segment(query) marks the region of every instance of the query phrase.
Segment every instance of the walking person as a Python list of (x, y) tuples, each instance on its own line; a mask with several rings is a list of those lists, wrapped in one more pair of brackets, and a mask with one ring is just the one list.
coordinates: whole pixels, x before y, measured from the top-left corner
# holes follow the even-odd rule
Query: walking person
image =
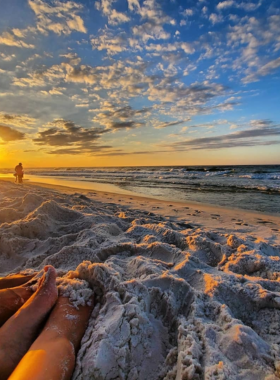
[(22, 179), (24, 174), (22, 163), (19, 163), (15, 168), (16, 182), (21, 183), (22, 183)]

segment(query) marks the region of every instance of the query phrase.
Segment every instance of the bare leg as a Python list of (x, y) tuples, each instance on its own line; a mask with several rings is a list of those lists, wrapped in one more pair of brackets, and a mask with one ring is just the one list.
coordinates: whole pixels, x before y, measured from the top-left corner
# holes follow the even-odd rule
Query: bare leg
[(78, 350), (80, 343), (85, 331), (89, 317), (93, 308), (93, 301), (91, 306), (87, 306), (79, 307), (79, 310), (75, 309), (69, 302), (68, 298), (60, 297), (49, 318), (41, 334), (32, 345), (27, 353), (23, 358), (12, 374), (9, 380), (66, 380), (70, 379), (75, 365), (75, 356)]
[(36, 273), (35, 274), (29, 275), (27, 275), (17, 274), (5, 277), (0, 277), (0, 289), (6, 289), (16, 287), (24, 284), (34, 277)]
[(20, 287), (15, 287), (10, 289), (6, 289), (0, 290), (0, 327), (16, 312), (20, 309), (23, 304), (32, 296), (33, 292), (32, 290), (28, 288), (23, 286), (18, 286)]
[(30, 298), (33, 292), (28, 285), (28, 281), (30, 281), (36, 274), (29, 275), (15, 274), (0, 279), (0, 327)]
[(54, 268), (50, 266), (45, 266), (45, 273), (39, 283), (38, 289), (20, 309), (1, 327), (0, 332), (0, 380), (7, 379), (36, 338), (39, 332), (39, 329), (57, 300), (57, 289), (55, 281), (56, 277), (56, 273)]

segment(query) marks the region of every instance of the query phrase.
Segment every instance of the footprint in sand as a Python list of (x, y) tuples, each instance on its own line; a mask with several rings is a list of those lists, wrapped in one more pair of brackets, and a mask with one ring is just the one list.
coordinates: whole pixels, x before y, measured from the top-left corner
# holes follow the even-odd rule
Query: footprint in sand
[(189, 229), (193, 229), (194, 228), (191, 224), (183, 222), (177, 222), (178, 225), (183, 228)]
[(258, 220), (257, 223), (260, 224), (275, 224), (273, 222), (265, 220)]

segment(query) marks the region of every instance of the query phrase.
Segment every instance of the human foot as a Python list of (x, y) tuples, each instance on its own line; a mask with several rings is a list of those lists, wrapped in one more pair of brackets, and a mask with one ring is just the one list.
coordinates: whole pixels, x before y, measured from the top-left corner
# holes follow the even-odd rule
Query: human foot
[(19, 287), (14, 287), (10, 289), (1, 289), (0, 292), (0, 327), (31, 297), (34, 292), (29, 287), (21, 286), (17, 286)]
[(34, 274), (30, 275), (17, 274), (6, 276), (8, 277), (0, 277), (0, 289), (5, 289), (17, 287), (22, 285), (26, 283), (33, 278), (36, 274), (35, 272)]
[(22, 359), (8, 380), (42, 380), (57, 379), (66, 380), (70, 379), (75, 365), (75, 356), (79, 348), (81, 340), (85, 332), (90, 315), (93, 308), (93, 299), (90, 305), (84, 306), (80, 306), (78, 310), (69, 302), (68, 298), (63, 297), (59, 297), (58, 301), (53, 309), (43, 330), (39, 336)]
[(39, 282), (37, 290), (28, 300), (0, 329), (0, 380), (8, 378), (20, 360), (25, 354), (37, 336), (40, 328), (56, 301), (58, 296), (56, 284), (56, 270), (51, 266), (44, 267), (45, 273)]

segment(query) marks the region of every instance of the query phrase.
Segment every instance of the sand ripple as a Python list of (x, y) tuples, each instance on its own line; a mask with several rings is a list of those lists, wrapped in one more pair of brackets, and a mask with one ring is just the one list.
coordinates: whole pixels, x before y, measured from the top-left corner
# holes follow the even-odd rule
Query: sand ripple
[(280, 252), (279, 247), (233, 235), (229, 235), (170, 221), (162, 217), (139, 210), (128, 209), (119, 205), (97, 202), (80, 194), (66, 195), (54, 191), (22, 188), (9, 183), (1, 183), (0, 211), (0, 255), (2, 274), (22, 270), (37, 270), (48, 264), (54, 265), (63, 277), (60, 284), (67, 284), (67, 278), (77, 277), (87, 282), (94, 291), (98, 300), (80, 349), (73, 379), (144, 379), (262, 379), (271, 380), (280, 378)]

